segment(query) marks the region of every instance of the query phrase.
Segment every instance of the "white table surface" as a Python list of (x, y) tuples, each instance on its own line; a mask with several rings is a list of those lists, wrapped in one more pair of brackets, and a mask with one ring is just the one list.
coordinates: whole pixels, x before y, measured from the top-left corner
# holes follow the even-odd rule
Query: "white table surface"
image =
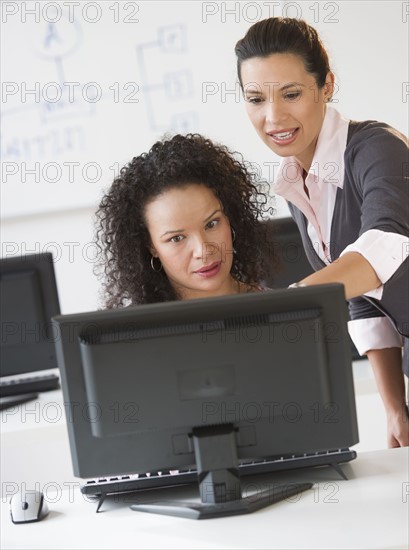
[[(267, 481), (313, 481), (315, 486), (295, 499), (288, 499), (249, 515), (200, 521), (134, 512), (129, 509), (129, 503), (112, 499), (104, 504), (102, 513), (95, 514), (95, 503), (88, 502), (79, 491), (79, 480), (73, 476), (60, 391), (40, 395), (39, 400), (1, 414), (1, 486), (2, 492), (1, 515), (1, 548), (276, 548), (369, 548), (374, 549), (409, 548), (409, 448), (360, 453), (357, 459), (343, 468), (349, 479), (344, 482), (333, 469), (327, 468), (279, 473), (263, 478), (258, 477), (252, 487), (263, 488)], [(11, 522), (9, 514), (9, 497), (22, 487), (43, 490), (51, 512), (42, 522), (16, 525)], [(196, 498), (194, 487), (165, 492), (167, 497)], [(155, 500), (162, 494), (155, 492)], [(137, 498), (146, 500), (146, 494)]]

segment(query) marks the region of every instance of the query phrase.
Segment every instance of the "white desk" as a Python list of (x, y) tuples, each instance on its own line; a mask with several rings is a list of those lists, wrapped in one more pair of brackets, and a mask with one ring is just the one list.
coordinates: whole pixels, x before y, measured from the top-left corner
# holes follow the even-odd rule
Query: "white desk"
[[(2, 444), (1, 468), (2, 486), (1, 525), (1, 548), (272, 548), (367, 548), (376, 549), (407, 548), (409, 543), (409, 449), (384, 450), (360, 454), (357, 460), (343, 467), (350, 480), (343, 480), (329, 468), (276, 474), (267, 478), (271, 481), (288, 481), (308, 480), (316, 483), (313, 489), (302, 493), (297, 502), (283, 501), (250, 515), (199, 521), (133, 512), (128, 507), (129, 503), (110, 501), (103, 505), (103, 513), (95, 514), (95, 503), (87, 502), (78, 489), (79, 482), (72, 475), (68, 441), (63, 415), (58, 415), (58, 404), (61, 409), (61, 397), (58, 391), (42, 395), (37, 404), (33, 402), (25, 404), (13, 414), (2, 412)], [(9, 519), (9, 497), (23, 482), (28, 489), (39, 488), (44, 491), (50, 510), (49, 516), (39, 523), (14, 525)], [(176, 490), (179, 495), (194, 494), (191, 488)], [(257, 477), (257, 482), (262, 488), (265, 479)]]

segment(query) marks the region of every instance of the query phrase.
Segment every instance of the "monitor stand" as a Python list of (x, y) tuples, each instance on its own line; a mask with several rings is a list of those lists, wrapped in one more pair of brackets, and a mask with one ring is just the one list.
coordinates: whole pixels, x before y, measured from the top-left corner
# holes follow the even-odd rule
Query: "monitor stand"
[(209, 426), (194, 429), (192, 435), (198, 474), (201, 503), (169, 501), (147, 504), (135, 504), (130, 506), (131, 510), (196, 519), (203, 519), (244, 514), (250, 513), (297, 494), (312, 487), (312, 483), (273, 484), (270, 488), (246, 497), (242, 497), (238, 465), (235, 431), (232, 424)]

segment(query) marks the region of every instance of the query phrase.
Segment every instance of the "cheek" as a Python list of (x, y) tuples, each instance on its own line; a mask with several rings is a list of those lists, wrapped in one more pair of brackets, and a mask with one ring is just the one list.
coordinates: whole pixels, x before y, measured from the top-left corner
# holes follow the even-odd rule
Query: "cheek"
[(172, 259), (172, 255), (170, 252), (169, 248), (165, 247), (162, 243), (158, 243), (155, 247), (156, 252), (158, 255), (163, 265), (170, 263)]
[(228, 249), (232, 248), (233, 243), (232, 242), (232, 237), (230, 225), (226, 224), (227, 225), (223, 228), (222, 228), (218, 236), (218, 240), (222, 245)]
[(306, 121), (308, 121), (309, 126), (315, 126), (321, 124), (324, 117), (325, 106), (316, 100), (311, 102), (311, 104), (302, 104), (299, 108), (299, 112), (300, 118), (302, 118)]
[(188, 253), (185, 247), (167, 247), (159, 251), (159, 256), (165, 268), (173, 272), (178, 271), (183, 267), (188, 259)]
[(168, 277), (173, 279), (177, 278), (178, 274), (181, 270), (181, 261), (177, 259), (174, 255), (167, 253), (168, 254), (163, 254), (159, 256), (164, 270)]
[(174, 250), (173, 252), (172, 250), (165, 248), (163, 248), (158, 250), (159, 255), (161, 259), (166, 262), (172, 262), (172, 260), (175, 256)]
[(307, 118), (311, 116), (311, 112), (313, 109), (310, 104), (301, 99), (293, 102), (286, 102), (286, 108), (290, 115), (298, 119), (298, 118), (303, 119)]

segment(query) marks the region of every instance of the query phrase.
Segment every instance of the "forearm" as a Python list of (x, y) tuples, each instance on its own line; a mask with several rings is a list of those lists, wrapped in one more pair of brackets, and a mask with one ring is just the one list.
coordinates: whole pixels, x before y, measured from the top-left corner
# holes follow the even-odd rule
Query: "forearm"
[(324, 268), (307, 277), (299, 282), (308, 285), (323, 284), (337, 282), (344, 283), (346, 299), (350, 299), (361, 295), (380, 286), (382, 284), (371, 265), (361, 254), (354, 252), (350, 252), (340, 257), (340, 258)]
[(388, 411), (401, 412), (405, 410), (405, 389), (404, 376), (402, 370), (402, 353), (401, 348), (390, 348), (371, 350), (367, 352), (367, 355), (373, 370), (377, 386), (386, 410)]

